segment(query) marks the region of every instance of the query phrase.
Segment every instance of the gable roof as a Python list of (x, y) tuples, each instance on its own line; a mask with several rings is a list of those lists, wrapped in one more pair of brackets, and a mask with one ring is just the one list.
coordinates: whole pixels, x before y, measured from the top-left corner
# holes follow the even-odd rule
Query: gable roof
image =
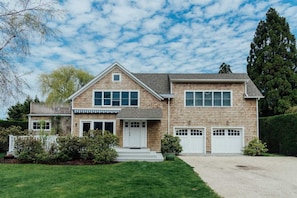
[(124, 73), (128, 76), (138, 84), (160, 100), (164, 99), (165, 97), (171, 98), (172, 94), (170, 88), (171, 83), (195, 83), (199, 82), (204, 83), (245, 83), (246, 87), (245, 98), (263, 98), (263, 96), (255, 85), (246, 73), (241, 73), (219, 74), (201, 74), (163, 73), (131, 73), (121, 65), (119, 63), (115, 62), (98, 75), (86, 85), (69, 97), (68, 100), (72, 100), (89, 88), (91, 86), (101, 79), (108, 73), (112, 70), (117, 67)]
[(164, 98), (156, 92), (140, 80), (131, 73), (121, 65), (118, 63), (116, 62), (114, 63), (108, 67), (98, 75), (92, 80), (84, 86), (69, 97), (68, 100), (72, 100), (74, 99), (89, 88), (90, 87), (100, 80), (107, 74), (114, 69), (117, 68), (119, 69), (133, 80), (139, 85), (145, 89), (157, 98), (157, 99), (161, 100)]

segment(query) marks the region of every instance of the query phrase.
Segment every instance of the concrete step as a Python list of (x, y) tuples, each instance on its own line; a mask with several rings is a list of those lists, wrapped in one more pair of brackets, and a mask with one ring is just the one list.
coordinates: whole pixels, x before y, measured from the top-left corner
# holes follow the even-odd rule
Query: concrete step
[(149, 151), (151, 150), (146, 148), (136, 149), (118, 148), (116, 148), (117, 153), (118, 151), (118, 156), (116, 160), (116, 161), (120, 162), (127, 161), (140, 161), (159, 162), (164, 160), (164, 159), (161, 153), (158, 153), (154, 151)]

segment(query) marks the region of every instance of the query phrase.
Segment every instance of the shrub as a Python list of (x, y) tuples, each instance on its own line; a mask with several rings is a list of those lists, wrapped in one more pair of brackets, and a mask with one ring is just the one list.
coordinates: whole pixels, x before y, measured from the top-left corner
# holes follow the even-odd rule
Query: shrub
[(8, 149), (8, 140), (9, 140), (8, 136), (11, 135), (23, 135), (28, 134), (28, 131), (23, 131), (21, 127), (19, 126), (11, 126), (7, 128), (1, 127), (0, 128), (0, 152), (9, 150)]
[(35, 137), (30, 136), (29, 137), (23, 138), (17, 138), (15, 144), (15, 152), (17, 156), (18, 159), (23, 162), (38, 163), (39, 161), (40, 156), (43, 156), (45, 153), (44, 149), (43, 149), (41, 141), (38, 139), (33, 138)]
[(180, 139), (179, 137), (175, 137), (171, 135), (167, 134), (165, 134), (163, 139), (161, 141), (161, 151), (163, 154), (168, 153), (175, 153), (173, 154), (178, 155), (181, 151), (182, 153), (182, 146), (180, 144)]
[(245, 146), (244, 149), (244, 153), (245, 155), (258, 156), (262, 155), (268, 151), (266, 143), (262, 143), (262, 141), (257, 138), (255, 138), (249, 142), (248, 146)]
[(57, 140), (59, 154), (58, 155), (59, 160), (65, 161), (69, 160), (78, 159), (80, 158), (80, 154), (83, 148), (86, 146), (85, 143), (84, 139), (79, 137), (73, 136), (66, 136), (64, 137), (58, 137)]
[(292, 113), (294, 114), (289, 114), (273, 116), (269, 117), (260, 118), (259, 122), (260, 134), (260, 139), (266, 142), (269, 150), (269, 152), (282, 154), (287, 155), (297, 156), (297, 113)]
[(117, 146), (119, 141), (118, 137), (108, 132), (100, 131), (96, 130), (94, 131), (90, 131), (88, 135), (85, 140), (86, 141), (86, 145), (85, 149), (82, 150), (82, 156), (85, 158), (92, 159), (94, 163), (98, 164), (99, 163), (109, 163), (115, 160), (116, 156), (117, 158), (117, 153), (113, 147)]

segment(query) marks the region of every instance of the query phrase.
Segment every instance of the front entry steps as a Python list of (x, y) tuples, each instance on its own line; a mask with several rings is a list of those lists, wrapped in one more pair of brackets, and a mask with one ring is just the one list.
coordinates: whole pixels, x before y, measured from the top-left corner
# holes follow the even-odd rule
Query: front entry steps
[(146, 148), (115, 148), (118, 154), (118, 156), (116, 159), (116, 161), (120, 162), (129, 161), (141, 161), (156, 162), (160, 162), (164, 160), (164, 159), (161, 153), (158, 153), (154, 151), (150, 151), (150, 149)]

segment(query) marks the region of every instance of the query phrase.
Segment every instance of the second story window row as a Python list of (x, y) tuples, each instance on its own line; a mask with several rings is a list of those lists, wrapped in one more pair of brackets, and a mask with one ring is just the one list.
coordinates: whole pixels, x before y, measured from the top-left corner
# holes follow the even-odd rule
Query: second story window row
[(206, 107), (230, 107), (231, 105), (231, 91), (186, 91), (185, 94), (185, 106), (189, 107), (193, 106)]
[(138, 106), (139, 100), (139, 92), (137, 91), (95, 91), (94, 94), (94, 105), (97, 106)]

